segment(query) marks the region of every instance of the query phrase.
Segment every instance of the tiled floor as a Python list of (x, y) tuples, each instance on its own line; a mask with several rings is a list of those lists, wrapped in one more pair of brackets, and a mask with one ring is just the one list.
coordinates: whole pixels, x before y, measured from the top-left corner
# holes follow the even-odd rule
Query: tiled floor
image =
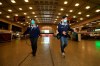
[(33, 57), (31, 53), (31, 48), (29, 39), (25, 40), (21, 40), (19, 39), (11, 41), (13, 42), (0, 43), (0, 66), (100, 66), (100, 40), (83, 40), (80, 42), (73, 41), (69, 40), (68, 45), (65, 50), (66, 51), (66, 55), (65, 58), (62, 57), (60, 51), (60, 44), (59, 40), (55, 39), (57, 38), (51, 37), (41, 37), (40, 39), (39, 37), (38, 44), (38, 48), (36, 57)]

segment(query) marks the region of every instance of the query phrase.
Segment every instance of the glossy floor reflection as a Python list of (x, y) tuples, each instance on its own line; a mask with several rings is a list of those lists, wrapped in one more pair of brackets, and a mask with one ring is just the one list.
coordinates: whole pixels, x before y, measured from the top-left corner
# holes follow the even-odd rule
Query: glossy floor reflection
[(11, 41), (13, 42), (0, 43), (0, 66), (100, 66), (100, 40), (83, 40), (80, 42), (73, 41), (69, 40), (67, 48), (65, 50), (66, 53), (65, 58), (62, 57), (60, 51), (60, 44), (59, 40), (55, 39), (57, 38), (51, 37), (40, 37), (38, 41), (38, 48), (36, 57), (33, 57), (31, 53), (31, 48), (29, 39), (25, 40), (21, 40), (19, 39)]

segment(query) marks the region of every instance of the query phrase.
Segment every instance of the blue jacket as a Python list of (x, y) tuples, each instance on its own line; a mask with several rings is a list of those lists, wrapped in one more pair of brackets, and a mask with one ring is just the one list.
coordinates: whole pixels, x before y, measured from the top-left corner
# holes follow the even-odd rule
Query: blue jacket
[[(68, 31), (72, 31), (72, 32), (74, 31), (70, 28), (69, 24), (65, 25), (64, 24), (63, 26), (61, 21), (58, 25), (58, 31), (60, 35), (60, 36), (69, 37), (68, 32)], [(64, 34), (61, 32), (65, 31), (66, 33), (66, 35), (62, 35)]]
[(30, 38), (35, 38), (39, 37), (40, 33), (39, 27), (37, 26), (33, 28), (32, 27), (28, 27), (26, 31), (25, 30), (24, 35), (27, 34), (31, 35), (30, 36)]

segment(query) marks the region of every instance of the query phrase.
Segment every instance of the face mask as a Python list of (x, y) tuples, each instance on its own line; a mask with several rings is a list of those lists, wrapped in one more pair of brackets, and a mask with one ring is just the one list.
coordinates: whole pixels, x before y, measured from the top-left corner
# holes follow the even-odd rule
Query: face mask
[(64, 19), (63, 22), (67, 23), (66, 22), (68, 21)]

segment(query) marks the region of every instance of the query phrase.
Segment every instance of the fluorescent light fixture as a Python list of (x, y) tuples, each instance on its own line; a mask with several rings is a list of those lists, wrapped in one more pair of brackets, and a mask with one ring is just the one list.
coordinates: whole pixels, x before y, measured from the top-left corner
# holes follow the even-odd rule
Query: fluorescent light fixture
[(12, 3), (16, 3), (16, 1), (15, 0), (11, 0)]
[(71, 12), (73, 12), (73, 10), (68, 11)]
[(34, 9), (31, 7), (29, 7), (29, 9)]
[(79, 6), (79, 3), (76, 3), (75, 6)]
[(94, 12), (100, 12), (100, 9), (98, 9)]
[(10, 18), (10, 16), (5, 16), (8, 18)]
[(82, 14), (82, 12), (78, 12), (78, 14)]
[(89, 9), (90, 7), (91, 6), (86, 6), (86, 9)]
[(29, 0), (24, 0), (25, 2), (29, 2)]
[(64, 4), (67, 4), (69, 2), (65, 1), (64, 0)]
[(22, 10), (22, 8), (19, 8), (19, 10)]
[(3, 13), (1, 12), (0, 12), (1, 15)]
[(12, 12), (12, 10), (10, 9), (7, 10), (10, 12)]
[(2, 5), (2, 2), (0, 2), (0, 5)]
[(61, 8), (60, 10), (63, 11), (65, 9)]

